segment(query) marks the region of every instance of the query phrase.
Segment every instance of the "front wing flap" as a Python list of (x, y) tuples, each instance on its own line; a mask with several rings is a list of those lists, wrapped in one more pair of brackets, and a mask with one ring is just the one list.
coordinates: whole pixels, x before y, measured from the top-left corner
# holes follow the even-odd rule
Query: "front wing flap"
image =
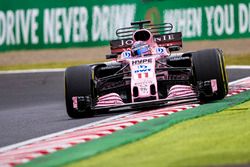
[(154, 108), (166, 106), (178, 105), (180, 104), (199, 103), (198, 96), (190, 96), (188, 97), (179, 97), (171, 98), (156, 100), (147, 101), (130, 103), (121, 104), (117, 105), (99, 106), (93, 106), (91, 109), (95, 111), (108, 110), (117, 109), (126, 108), (126, 111), (130, 106), (130, 109), (134, 109), (136, 110), (141, 109), (145, 109), (154, 107)]

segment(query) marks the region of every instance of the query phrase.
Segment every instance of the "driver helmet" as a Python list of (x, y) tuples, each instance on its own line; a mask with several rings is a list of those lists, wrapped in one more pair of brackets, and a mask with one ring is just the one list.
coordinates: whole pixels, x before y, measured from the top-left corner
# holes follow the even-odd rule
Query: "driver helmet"
[(151, 53), (149, 45), (145, 42), (141, 41), (137, 41), (132, 45), (131, 49), (133, 57), (134, 56), (140, 56), (144, 55), (149, 54)]

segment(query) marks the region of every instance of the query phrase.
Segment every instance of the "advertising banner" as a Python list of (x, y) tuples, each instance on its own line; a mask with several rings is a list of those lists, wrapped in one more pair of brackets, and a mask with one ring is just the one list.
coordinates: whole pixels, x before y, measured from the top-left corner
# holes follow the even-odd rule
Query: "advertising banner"
[(213, 40), (239, 38), (250, 38), (250, 0), (222, 0), (218, 1), (198, 0), (127, 0), (123, 1), (109, 0), (93, 0), (89, 1), (85, 0), (72, 0), (68, 1), (56, 0), (38, 0), (34, 1), (28, 0), (7, 0), (0, 0), (0, 51), (17, 50), (52, 48), (85, 47), (108, 45), (110, 40), (117, 39), (115, 32), (117, 28), (130, 26), (131, 21), (150, 19), (154, 23), (170, 22), (174, 25), (173, 32), (180, 31), (182, 32), (184, 40)]

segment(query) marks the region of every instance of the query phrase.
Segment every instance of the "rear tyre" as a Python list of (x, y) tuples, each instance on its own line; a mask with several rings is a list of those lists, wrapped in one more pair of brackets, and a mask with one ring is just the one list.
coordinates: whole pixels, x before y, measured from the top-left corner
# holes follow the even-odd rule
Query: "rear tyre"
[[(86, 117), (93, 116), (94, 112), (91, 110), (92, 92), (92, 74), (91, 67), (88, 65), (83, 65), (81, 66), (70, 67), (65, 70), (65, 92), (66, 108), (68, 116), (72, 118), (82, 118)], [(76, 96), (88, 97), (86, 101), (82, 101), (82, 106), (81, 104), (80, 109), (77, 109), (73, 108), (73, 102), (72, 97), (78, 97)]]
[(217, 91), (213, 92), (211, 87), (210, 86), (211, 90), (210, 92), (204, 91), (199, 91), (203, 93), (204, 94), (200, 94), (201, 101), (202, 100), (207, 101), (223, 99), (227, 94), (228, 92), (228, 83), (227, 74), (225, 69), (224, 60), (222, 53), (222, 51), (218, 49), (206, 49), (208, 50), (203, 50), (192, 53), (192, 62), (195, 80), (196, 84), (200, 83), (204, 83), (206, 81), (216, 80), (217, 86)]

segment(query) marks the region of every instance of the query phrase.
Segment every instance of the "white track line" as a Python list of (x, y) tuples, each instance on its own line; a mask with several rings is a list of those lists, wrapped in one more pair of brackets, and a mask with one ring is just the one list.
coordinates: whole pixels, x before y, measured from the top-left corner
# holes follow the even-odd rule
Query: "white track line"
[(40, 69), (24, 70), (12, 70), (4, 71), (0, 71), (0, 74), (19, 74), (34, 73), (42, 73), (57, 72), (64, 72), (65, 70), (65, 68), (57, 68), (53, 69)]
[[(53, 69), (40, 69), (24, 70), (12, 70), (4, 71), (0, 71), (0, 74), (19, 74), (34, 73), (42, 73), (57, 72), (64, 72), (65, 70), (65, 68), (57, 68)], [(250, 69), (250, 66), (244, 65), (229, 65), (231, 66), (226, 66), (227, 69)]]
[(36, 138), (30, 139), (29, 140), (18, 143), (3, 147), (0, 148), (0, 153), (13, 149), (29, 144), (43, 140), (60, 135), (75, 131), (81, 129), (89, 127), (98, 125), (102, 123), (111, 121), (115, 119), (118, 119), (122, 117), (130, 115), (135, 113), (135, 110), (134, 112), (130, 112), (128, 113), (122, 114), (98, 121), (90, 123), (85, 125), (70, 129), (54, 133), (40, 137)]
[(245, 80), (249, 79), (250, 77), (246, 77), (235, 81), (230, 82), (229, 85), (230, 86), (236, 84)]
[(225, 67), (227, 68), (225, 69), (250, 69), (250, 66), (248, 65), (230, 65)]

